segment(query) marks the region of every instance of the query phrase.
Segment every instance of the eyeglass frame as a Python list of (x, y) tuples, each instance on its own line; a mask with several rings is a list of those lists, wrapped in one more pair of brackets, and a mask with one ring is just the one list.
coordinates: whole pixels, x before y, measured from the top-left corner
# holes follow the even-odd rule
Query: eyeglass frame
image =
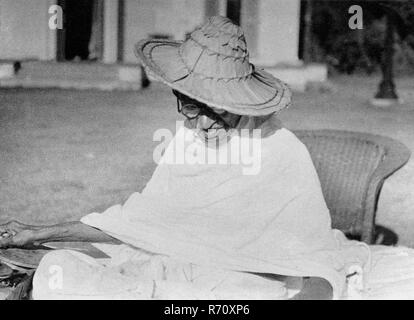
[[(231, 126), (211, 108), (208, 106), (204, 104), (200, 103), (196, 104), (197, 103), (190, 103), (184, 104), (182, 103), (182, 99), (180, 99), (182, 95), (180, 92), (173, 90), (173, 92), (177, 99), (177, 112), (184, 115), (188, 120), (194, 120), (203, 115), (205, 115), (214, 121), (213, 123), (207, 130), (211, 129), (215, 124), (220, 123), (224, 129), (228, 130)], [(194, 116), (190, 116), (183, 111), (184, 110), (186, 106), (193, 106), (197, 108), (198, 110)]]

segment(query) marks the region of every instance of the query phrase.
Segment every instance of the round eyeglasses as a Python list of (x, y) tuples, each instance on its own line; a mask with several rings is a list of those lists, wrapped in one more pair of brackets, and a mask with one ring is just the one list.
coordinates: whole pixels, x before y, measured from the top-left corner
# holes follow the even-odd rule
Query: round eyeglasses
[(230, 125), (212, 109), (205, 105), (201, 106), (191, 103), (182, 103), (179, 97), (177, 95), (177, 111), (185, 116), (189, 120), (194, 120), (203, 115), (206, 116), (214, 121), (207, 130), (214, 128), (218, 129), (222, 128), (226, 129), (226, 130), (230, 128)]

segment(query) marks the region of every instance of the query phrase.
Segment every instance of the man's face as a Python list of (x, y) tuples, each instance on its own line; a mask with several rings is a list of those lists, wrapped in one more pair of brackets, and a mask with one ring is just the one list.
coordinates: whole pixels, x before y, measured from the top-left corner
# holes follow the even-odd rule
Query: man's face
[(186, 117), (190, 128), (195, 129), (201, 138), (206, 139), (214, 139), (227, 134), (228, 130), (235, 128), (241, 117), (240, 115), (233, 114), (221, 109), (210, 107), (175, 91), (174, 92), (178, 100), (178, 111)]

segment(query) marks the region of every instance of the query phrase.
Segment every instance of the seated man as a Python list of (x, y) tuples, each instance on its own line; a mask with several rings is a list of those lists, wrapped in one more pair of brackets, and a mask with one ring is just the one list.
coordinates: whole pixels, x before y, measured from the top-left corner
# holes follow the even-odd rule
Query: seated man
[[(50, 226), (31, 227), (15, 222), (1, 226), (0, 231), (4, 236), (0, 243), (0, 248), (37, 246), (49, 241), (89, 241), (106, 253), (111, 259), (98, 260), (76, 251), (57, 250), (45, 255), (33, 278), (33, 299), (305, 299), (414, 297), (414, 256), (410, 249), (380, 248), (349, 240), (338, 230), (333, 230), (316, 171), (306, 147), (276, 119), (276, 114), (291, 104), (291, 93), (284, 83), (249, 63), (249, 57), (243, 32), (226, 18), (213, 17), (203, 26), (194, 31), (186, 41), (146, 40), (137, 44), (137, 52), (143, 64), (152, 75), (172, 88), (178, 104), (178, 110), (185, 118), (185, 122), (165, 149), (158, 166), (142, 192), (131, 195), (124, 205), (116, 205), (101, 213), (92, 213), (77, 221)], [(384, 278), (390, 289), (384, 290)]]

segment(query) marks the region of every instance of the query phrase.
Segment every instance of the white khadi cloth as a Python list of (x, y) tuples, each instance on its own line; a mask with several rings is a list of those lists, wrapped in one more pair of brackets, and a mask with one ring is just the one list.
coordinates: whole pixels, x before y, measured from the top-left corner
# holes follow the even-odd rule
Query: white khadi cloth
[[(243, 174), (243, 163), (226, 165), (218, 164), (173, 164), (161, 161), (142, 193), (133, 193), (125, 204), (113, 206), (102, 213), (92, 213), (82, 218), (81, 222), (97, 228), (130, 245), (152, 253), (172, 257), (200, 266), (227, 270), (277, 274), (297, 277), (310, 276), (323, 278), (329, 281), (334, 290), (334, 296), (339, 299), (346, 291), (346, 275), (352, 266), (358, 266), (364, 271), (369, 264), (369, 249), (366, 244), (347, 240), (341, 231), (331, 229), (330, 215), (324, 200), (318, 176), (306, 147), (288, 129), (279, 129), (273, 134), (261, 139), (261, 159), (259, 172), (254, 175)], [(193, 132), (183, 126), (177, 133), (165, 152), (164, 157), (172, 157), (171, 152), (185, 152), (188, 145), (197, 141), (197, 135), (192, 134), (194, 141), (187, 139)], [(246, 137), (233, 137), (228, 143), (239, 143), (238, 139), (250, 139)]]

